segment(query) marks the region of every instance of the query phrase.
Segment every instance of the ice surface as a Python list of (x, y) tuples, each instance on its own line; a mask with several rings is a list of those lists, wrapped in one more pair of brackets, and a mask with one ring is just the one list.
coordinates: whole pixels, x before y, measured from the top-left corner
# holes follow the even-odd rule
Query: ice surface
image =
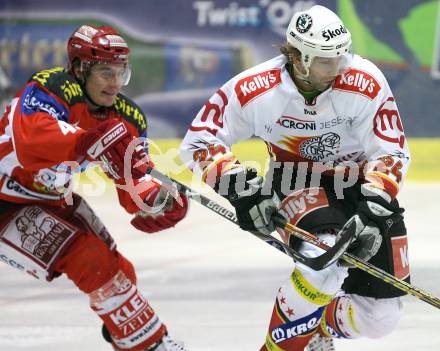
[[(288, 257), (201, 206), (193, 203), (188, 217), (174, 229), (154, 235), (141, 234), (129, 225), (129, 216), (118, 206), (114, 193), (97, 198), (87, 198), (113, 234), (120, 250), (134, 263), (139, 279), (138, 285), (168, 327), (173, 337), (184, 340), (190, 351), (257, 351), (264, 341), (276, 291), (280, 283), (287, 278), (292, 268), (292, 263)], [(77, 290), (66, 278), (59, 278), (49, 284), (30, 277), (3, 264), (0, 267), (1, 284), (0, 295), (0, 351), (28, 350), (39, 351), (102, 351), (110, 349), (100, 335), (100, 319), (88, 308), (88, 298)], [(440, 213), (440, 184), (427, 185), (407, 184), (400, 197), (406, 209), (406, 221), (410, 238), (410, 257), (414, 284), (440, 297), (440, 231), (437, 226)], [(396, 331), (387, 337), (377, 340), (337, 341), (337, 351), (375, 351), (440, 350), (440, 310), (412, 297), (404, 297), (405, 313)]]

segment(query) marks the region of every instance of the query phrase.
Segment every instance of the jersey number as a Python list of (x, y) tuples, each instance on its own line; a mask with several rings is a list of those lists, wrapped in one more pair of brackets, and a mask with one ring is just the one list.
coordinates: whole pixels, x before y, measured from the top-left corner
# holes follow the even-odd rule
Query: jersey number
[(62, 133), (65, 135), (66, 135), (69, 133), (75, 133), (77, 130), (77, 128), (76, 128), (70, 124), (67, 123), (63, 121), (58, 121), (58, 124)]
[[(200, 122), (202, 122), (202, 126), (197, 126), (191, 125), (190, 130), (195, 131), (199, 131), (206, 130), (212, 134), (216, 135), (218, 128), (223, 128), (223, 115), (228, 102), (227, 96), (225, 94), (220, 88), (216, 93), (221, 99), (221, 103), (213, 103), (209, 101), (205, 104), (203, 108), (203, 112), (200, 118)], [(213, 128), (208, 126), (209, 124), (214, 125)]]
[(390, 156), (386, 156), (379, 158), (384, 164), (386, 168), (383, 172), (388, 175), (391, 173), (396, 179), (397, 184), (398, 183), (402, 180), (402, 176), (401, 169), (403, 166), (402, 162), (398, 159), (396, 163), (394, 158)]

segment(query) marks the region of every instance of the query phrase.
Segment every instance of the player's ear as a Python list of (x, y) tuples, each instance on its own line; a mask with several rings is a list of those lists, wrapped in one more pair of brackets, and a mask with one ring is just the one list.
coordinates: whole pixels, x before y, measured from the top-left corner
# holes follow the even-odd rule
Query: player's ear
[(74, 74), (75, 78), (81, 82), (83, 82), (83, 73), (81, 69), (81, 61), (77, 59), (73, 61), (71, 68), (71, 72)]

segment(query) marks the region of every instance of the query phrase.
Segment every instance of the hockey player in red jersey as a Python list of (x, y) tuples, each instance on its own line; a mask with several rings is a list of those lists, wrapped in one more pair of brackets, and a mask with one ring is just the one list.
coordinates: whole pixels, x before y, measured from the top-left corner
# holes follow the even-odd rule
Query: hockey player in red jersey
[(67, 70), (59, 67), (35, 73), (9, 104), (0, 122), (0, 254), (17, 262), (16, 267), (38, 278), (50, 281), (64, 273), (83, 292), (89, 295), (91, 308), (104, 321), (103, 334), (116, 350), (185, 351), (184, 347), (169, 337), (167, 329), (136, 286), (136, 276), (133, 265), (118, 251), (111, 235), (83, 198), (69, 191), (73, 171), (83, 170), (91, 163), (99, 163), (117, 186), (120, 205), (133, 216), (131, 223), (135, 228), (148, 233), (154, 233), (174, 226), (186, 216), (188, 201), (182, 194), (171, 197), (159, 182), (146, 175), (147, 153), (142, 138), (146, 138), (147, 124), (143, 112), (136, 104), (120, 93), (121, 88), (130, 80), (129, 49), (124, 39), (111, 27), (82, 25), (71, 35), (67, 46), (69, 65)]
[[(281, 55), (245, 71), (225, 83), (209, 100), (195, 118), (181, 145), (181, 156), (190, 168), (234, 206), (241, 229), (268, 235), (275, 230), (275, 216), (313, 233), (331, 245), (347, 232), (353, 239), (349, 252), (402, 279), (409, 280), (406, 231), (396, 197), (408, 168), (410, 156), (394, 97), (383, 74), (372, 62), (351, 53), (351, 34), (337, 15), (323, 6), (314, 6), (309, 10), (295, 13), (287, 29), (287, 42), (281, 46)], [(261, 351), (334, 350), (333, 338), (348, 339), (362, 337), (379, 338), (391, 332), (396, 326), (401, 314), (401, 291), (370, 275), (336, 262), (322, 270), (316, 271), (297, 261), (292, 274), (278, 290), (269, 330)], [(265, 179), (241, 165), (230, 149), (233, 144), (256, 135), (266, 142), (271, 160)], [(290, 237), (278, 228), (283, 239), (304, 256), (316, 257), (324, 252), (315, 246)]]

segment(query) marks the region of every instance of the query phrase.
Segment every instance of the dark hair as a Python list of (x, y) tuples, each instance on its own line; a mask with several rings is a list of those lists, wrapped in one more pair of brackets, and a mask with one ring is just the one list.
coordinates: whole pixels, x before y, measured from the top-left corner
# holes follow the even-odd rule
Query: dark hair
[(285, 42), (285, 43), (279, 46), (279, 49), (282, 54), (285, 55), (289, 63), (291, 63), (293, 62), (293, 58), (301, 58), (301, 52), (296, 48), (289, 43), (287, 42)]

